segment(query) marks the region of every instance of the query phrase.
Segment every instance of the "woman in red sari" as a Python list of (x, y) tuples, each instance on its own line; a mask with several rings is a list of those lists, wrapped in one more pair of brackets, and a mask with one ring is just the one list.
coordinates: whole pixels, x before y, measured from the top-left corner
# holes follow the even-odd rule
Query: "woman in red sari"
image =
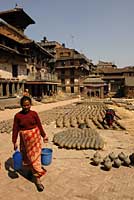
[(37, 112), (30, 110), (32, 102), (30, 97), (28, 96), (23, 96), (20, 101), (20, 104), (22, 108), (22, 110), (15, 115), (14, 119), (12, 136), (12, 140), (14, 147), (15, 151), (18, 147), (17, 139), (19, 134), (20, 138), (20, 150), (22, 154), (23, 158), (23, 164), (28, 166), (31, 170), (32, 173), (35, 180), (35, 183), (39, 191), (43, 191), (44, 187), (40, 181), (40, 177), (44, 175), (46, 172), (46, 170), (42, 168), (41, 163), (41, 135), (43, 138), (44, 143), (48, 142), (48, 140), (47, 136), (42, 127), (40, 119), (37, 113)]

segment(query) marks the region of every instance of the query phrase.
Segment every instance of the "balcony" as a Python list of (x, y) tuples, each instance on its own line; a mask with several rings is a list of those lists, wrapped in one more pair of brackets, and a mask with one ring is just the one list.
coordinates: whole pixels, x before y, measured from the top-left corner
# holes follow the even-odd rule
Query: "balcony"
[(27, 81), (42, 81), (55, 82), (59, 82), (58, 79), (58, 78), (57, 74), (46, 73), (38, 72), (33, 72), (29, 73), (29, 75), (27, 77)]

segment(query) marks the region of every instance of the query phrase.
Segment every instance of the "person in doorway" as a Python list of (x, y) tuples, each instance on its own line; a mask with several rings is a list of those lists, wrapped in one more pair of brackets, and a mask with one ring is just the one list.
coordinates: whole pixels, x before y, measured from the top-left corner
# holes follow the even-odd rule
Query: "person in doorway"
[(25, 89), (23, 93), (23, 96), (30, 96), (29, 91), (28, 89)]
[(20, 106), (21, 104), (22, 109), (21, 111), (15, 114), (14, 118), (12, 136), (12, 141), (15, 151), (18, 147), (18, 143), (17, 142), (18, 134), (20, 137), (20, 151), (22, 154), (23, 160), (23, 164), (28, 167), (30, 172), (31, 172), (38, 190), (39, 191), (43, 191), (44, 187), (41, 182), (40, 178), (46, 173), (46, 170), (42, 168), (41, 163), (41, 136), (42, 136), (44, 143), (48, 142), (48, 138), (43, 128), (39, 117), (37, 113), (37, 112), (30, 110), (32, 102), (30, 97), (28, 96), (23, 96), (20, 101)]

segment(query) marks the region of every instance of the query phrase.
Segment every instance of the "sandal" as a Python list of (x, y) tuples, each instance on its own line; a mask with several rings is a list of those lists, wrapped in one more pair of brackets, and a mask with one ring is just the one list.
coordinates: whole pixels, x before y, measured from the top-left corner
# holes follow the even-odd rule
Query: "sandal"
[(42, 184), (40, 179), (36, 177), (35, 178), (35, 184), (37, 188), (38, 191), (41, 192), (45, 189), (44, 188), (43, 184)]
[(39, 184), (36, 183), (37, 190), (40, 192), (42, 192), (44, 189), (43, 183), (42, 185), (41, 183)]

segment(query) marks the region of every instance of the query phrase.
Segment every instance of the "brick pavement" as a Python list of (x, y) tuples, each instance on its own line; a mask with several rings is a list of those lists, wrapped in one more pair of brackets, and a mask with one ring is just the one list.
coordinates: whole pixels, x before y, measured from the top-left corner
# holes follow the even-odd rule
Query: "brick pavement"
[[(81, 151), (73, 150), (60, 149), (56, 146), (52, 144), (53, 152), (53, 159), (51, 165), (46, 167), (47, 173), (43, 180), (43, 183), (46, 189), (41, 193), (37, 192), (35, 185), (29, 181), (22, 175), (14, 173), (11, 167), (11, 159), (13, 152), (13, 148), (11, 142), (11, 134), (0, 134), (0, 157), (2, 164), (2, 168), (0, 171), (0, 200), (29, 200), (29, 198), (33, 200), (101, 200), (134, 200), (134, 194), (133, 190), (134, 186), (134, 168), (122, 166), (119, 169), (113, 168), (109, 171), (102, 170), (100, 166), (95, 167), (90, 164), (90, 159), (96, 151), (93, 150), (79, 150)], [(103, 157), (112, 151), (117, 152), (123, 151), (126, 153), (134, 152), (134, 147), (133, 143), (134, 139), (134, 135), (126, 134), (122, 131), (110, 131), (103, 130), (100, 132), (105, 139), (107, 144), (104, 150), (99, 152)], [(48, 109), (61, 105), (66, 105), (68, 101), (68, 103), (72, 103), (77, 101), (77, 99), (75, 99), (64, 102), (53, 103), (49, 104), (36, 106), (32, 107), (39, 112)], [(0, 112), (0, 116), (4, 119), (8, 118), (12, 118), (18, 109), (13, 110), (9, 110), (5, 112)], [(57, 130), (52, 122), (49, 126), (44, 126), (49, 134), (51, 139), (53, 135)]]

